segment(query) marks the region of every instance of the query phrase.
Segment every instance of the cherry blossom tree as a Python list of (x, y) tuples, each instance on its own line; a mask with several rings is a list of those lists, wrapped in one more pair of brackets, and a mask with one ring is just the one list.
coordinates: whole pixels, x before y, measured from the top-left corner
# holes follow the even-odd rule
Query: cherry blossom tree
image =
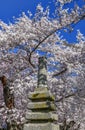
[[(50, 14), (50, 10), (48, 6), (45, 10), (39, 3), (37, 7), (34, 16), (29, 10), (27, 15), (23, 12), (21, 16), (15, 20), (14, 24), (11, 23), (7, 24), (0, 20), (0, 76), (5, 75), (10, 81), (10, 86), (14, 90), (15, 104), (15, 108), (9, 110), (4, 103), (4, 102), (1, 98), (0, 100), (3, 102), (0, 108), (1, 120), (1, 125), (5, 119), (9, 122), (13, 121), (17, 121), (17, 124), (25, 122), (25, 112), (27, 109), (27, 103), (28, 99), (27, 99), (29, 91), (33, 91), (37, 85), (37, 81), (38, 57), (42, 55), (47, 56), (48, 79), (48, 83), (49, 89), (53, 92), (56, 97), (57, 113), (59, 116), (59, 123), (62, 123), (65, 118), (67, 123), (73, 119), (76, 123), (75, 128), (80, 123), (80, 129), (84, 130), (85, 128), (84, 122), (85, 122), (84, 116), (85, 114), (84, 108), (85, 106), (85, 81), (84, 83), (85, 75), (85, 41), (85, 37), (78, 29), (76, 39), (77, 37), (77, 43), (69, 44), (67, 40), (63, 38), (60, 32), (61, 30), (69, 32), (73, 30), (72, 25), (76, 24), (80, 21), (85, 19), (85, 7), (82, 3), (82, 8), (76, 3), (73, 8), (64, 8), (65, 4), (70, 4), (74, 0), (55, 0), (54, 4), (55, 8), (54, 14), (51, 18)], [(9, 117), (7, 116), (8, 112), (11, 113)]]

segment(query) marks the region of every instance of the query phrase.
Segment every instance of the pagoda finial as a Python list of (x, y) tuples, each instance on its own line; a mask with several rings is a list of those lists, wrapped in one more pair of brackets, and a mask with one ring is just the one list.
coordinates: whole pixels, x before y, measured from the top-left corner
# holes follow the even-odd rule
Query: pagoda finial
[(39, 61), (38, 65), (39, 63), (38, 68), (38, 87), (47, 87), (47, 68), (46, 64), (47, 62), (47, 58), (44, 56), (40, 57), (39, 56), (39, 60), (38, 63)]

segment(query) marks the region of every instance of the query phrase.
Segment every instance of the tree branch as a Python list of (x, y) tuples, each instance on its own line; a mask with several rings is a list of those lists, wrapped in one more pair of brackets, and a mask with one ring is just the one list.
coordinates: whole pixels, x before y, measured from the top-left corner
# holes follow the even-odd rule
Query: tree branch
[[(53, 29), (48, 35), (47, 33), (47, 36), (40, 41), (30, 53), (29, 55), (29, 59), (28, 59), (30, 64), (34, 69), (35, 67), (35, 66), (31, 61), (31, 57), (32, 55), (39, 46), (49, 37), (57, 31), (62, 29), (72, 24), (76, 24), (77, 23), (81, 20), (85, 18), (85, 12), (81, 11), (82, 15), (81, 13), (81, 16), (79, 16), (74, 19), (72, 20), (74, 21), (72, 21), (66, 25), (62, 26), (61, 26), (58, 28)], [(82, 12), (83, 12), (83, 13), (82, 14)]]
[(61, 97), (60, 99), (55, 100), (55, 102), (59, 102), (66, 98), (68, 98), (76, 95), (74, 94), (76, 93), (71, 93), (73, 94), (66, 95), (65, 97)]
[(67, 71), (67, 68), (63, 68), (62, 70), (54, 74), (53, 74), (52, 78), (57, 77), (55, 76), (60, 76), (61, 75)]

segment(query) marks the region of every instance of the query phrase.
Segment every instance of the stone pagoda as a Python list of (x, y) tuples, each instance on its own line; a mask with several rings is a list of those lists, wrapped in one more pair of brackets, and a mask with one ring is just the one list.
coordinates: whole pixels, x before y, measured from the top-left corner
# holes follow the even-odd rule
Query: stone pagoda
[(59, 125), (58, 125), (54, 122), (57, 122), (58, 118), (58, 117), (55, 112), (56, 111), (56, 107), (54, 103), (55, 99), (51, 92), (48, 90), (47, 81), (47, 74), (46, 57), (40, 57), (39, 60), (38, 78), (38, 83), (37, 88), (35, 88), (34, 92), (29, 93), (29, 96), (28, 96), (30, 100), (30, 103), (28, 105), (28, 110), (31, 110), (26, 113), (26, 116), (27, 124), (24, 125), (24, 130), (59, 130)]

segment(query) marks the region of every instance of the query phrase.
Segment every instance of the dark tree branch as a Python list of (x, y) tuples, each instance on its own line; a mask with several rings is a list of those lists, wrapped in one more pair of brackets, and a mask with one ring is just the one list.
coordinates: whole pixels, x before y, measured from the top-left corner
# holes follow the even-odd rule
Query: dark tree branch
[(36, 45), (34, 49), (30, 52), (29, 58), (29, 62), (31, 65), (31, 67), (32, 65), (34, 69), (35, 67), (35, 66), (31, 61), (31, 57), (33, 53), (39, 46), (40, 45), (49, 37), (56, 32), (56, 29), (54, 30), (49, 34), (42, 40), (37, 44), (39, 45)]
[(59, 76), (63, 74), (67, 71), (67, 68), (64, 68), (58, 72), (52, 75), (54, 76), (51, 77), (55, 78), (53, 77)]
[(66, 95), (65, 97), (61, 97), (60, 99), (55, 100), (55, 102), (59, 102), (63, 100), (64, 99), (74, 96), (75, 96), (75, 93), (71, 93), (73, 94)]

